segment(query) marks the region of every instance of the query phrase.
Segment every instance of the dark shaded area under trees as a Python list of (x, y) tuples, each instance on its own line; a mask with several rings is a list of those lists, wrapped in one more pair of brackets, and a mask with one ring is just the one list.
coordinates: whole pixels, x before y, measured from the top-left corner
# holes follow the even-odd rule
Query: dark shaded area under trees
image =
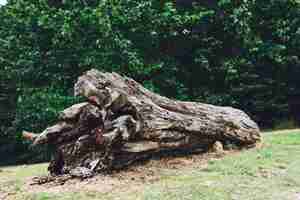
[[(9, 108), (12, 101), (17, 103), (5, 113), (14, 113), (13, 121), (9, 114), (2, 120), (0, 145), (9, 141), (15, 141), (11, 151), (22, 153), (27, 147), (27, 143), (20, 138), (22, 129), (41, 131), (49, 124), (54, 123), (59, 111), (81, 100), (74, 98), (72, 88), (77, 77), (90, 68), (95, 68), (102, 71), (113, 71), (130, 76), (152, 91), (168, 97), (182, 100), (206, 102), (211, 104), (232, 106), (244, 110), (262, 127), (271, 128), (281, 121), (293, 119), (299, 123), (300, 75), (299, 49), (300, 45), (300, 4), (294, 0), (232, 1), (228, 0), (214, 1), (179, 0), (173, 1), (124, 0), (116, 1), (87, 0), (69, 1), (46, 0), (42, 1), (20, 0), (8, 0), (7, 5), (0, 7), (0, 55), (1, 107)], [(14, 80), (15, 88), (9, 91), (2, 89), (12, 85), (9, 80)], [(43, 155), (39, 160), (45, 160)], [(40, 152), (45, 150), (31, 150)]]

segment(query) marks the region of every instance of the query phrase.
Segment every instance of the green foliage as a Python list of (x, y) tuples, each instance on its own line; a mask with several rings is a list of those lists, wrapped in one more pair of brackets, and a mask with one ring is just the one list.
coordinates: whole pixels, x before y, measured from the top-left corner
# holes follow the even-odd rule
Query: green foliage
[(297, 1), (291, 0), (270, 0), (266, 1), (256, 1), (252, 9), (253, 17), (251, 24), (251, 28), (253, 33), (252, 41), (246, 59), (245, 65), (240, 65), (238, 72), (240, 78), (236, 79), (238, 87), (234, 86), (234, 90), (240, 90), (234, 93), (239, 101), (240, 106), (253, 113), (258, 121), (262, 122), (266, 126), (270, 126), (279, 120), (286, 119), (293, 117), (299, 120), (299, 114), (295, 114), (291, 108), (291, 103), (299, 98), (299, 91), (300, 79), (298, 78), (300, 73), (298, 51), (299, 53), (299, 45), (296, 43), (299, 41), (300, 5)]
[(18, 104), (15, 120), (15, 126), (18, 131), (25, 130), (23, 129), (30, 130), (34, 130), (38, 132), (43, 130), (47, 126), (54, 123), (57, 119), (59, 112), (73, 104), (78, 103), (80, 99), (70, 96), (66, 96), (65, 92), (61, 89), (51, 88), (40, 88), (28, 89), (24, 90), (22, 94), (19, 95), (18, 100)]
[(284, 119), (286, 120), (282, 120), (275, 122), (274, 128), (272, 129), (277, 130), (289, 130), (296, 129), (298, 126), (297, 122), (293, 119)]
[[(90, 3), (84, 3), (80, 1), (65, 1), (56, 4), (51, 1), (42, 0), (40, 1), (9, 1), (2, 13), (6, 30), (2, 37), (6, 42), (2, 49), (7, 56), (2, 56), (3, 62), (12, 77), (18, 77), (20, 82), (27, 87), (39, 85), (58, 84), (64, 87), (71, 87), (77, 76), (91, 67), (109, 71), (115, 71), (127, 74), (140, 81), (150, 81), (164, 94), (175, 97), (180, 96), (181, 90), (186, 90), (185, 95), (192, 99), (202, 95), (207, 89), (199, 89), (203, 85), (210, 88), (212, 83), (213, 90), (220, 90), (226, 87), (217, 88), (223, 83), (227, 68), (222, 64), (233, 56), (232, 47), (227, 44), (237, 44), (237, 52), (243, 43), (241, 36), (246, 37), (249, 31), (249, 3), (232, 3), (228, 1), (223, 1), (212, 7), (198, 4), (191, 8), (182, 8), (170, 2), (163, 4), (152, 1), (133, 1), (129, 0), (115, 1), (94, 1)], [(220, 52), (229, 52), (221, 56)]]
[[(21, 134), (23, 130), (39, 132), (41, 131), (50, 124), (54, 124), (57, 120), (59, 112), (73, 104), (78, 103), (81, 99), (66, 95), (66, 92), (60, 88), (48, 87), (50, 88), (27, 88), (20, 92), (18, 96), (15, 116), (9, 127), (11, 128), (6, 128), (2, 126), (3, 131), (1, 136), (2, 138), (0, 142), (0, 154), (3, 153), (3, 156), (7, 161), (16, 159), (11, 154), (18, 157), (18, 162), (31, 162), (44, 161), (50, 158), (49, 149), (42, 147), (33, 148), (28, 149), (29, 142), (23, 140)], [(9, 152), (9, 155), (4, 154), (5, 152)]]
[(300, 122), (300, 115), (289, 108), (299, 106), (296, 102), (300, 99), (299, 86), (300, 62), (298, 54), (300, 45), (300, 4), (294, 0), (256, 0), (233, 1), (229, 0), (213, 1), (179, 0), (174, 1), (124, 0), (94, 0), (90, 1), (52, 0), (9, 0), (7, 4), (0, 8), (0, 69), (1, 79), (16, 80), (16, 91), (19, 96), (16, 109), (16, 119), (13, 125), (18, 132), (23, 128), (39, 131), (53, 122), (58, 111), (74, 102), (66, 88), (71, 88), (79, 75), (91, 68), (107, 71), (115, 71), (129, 76), (144, 84), (148, 88), (163, 95), (182, 100), (199, 101), (221, 105), (228, 105), (243, 109), (263, 126), (273, 126), (276, 121), (292, 117)]

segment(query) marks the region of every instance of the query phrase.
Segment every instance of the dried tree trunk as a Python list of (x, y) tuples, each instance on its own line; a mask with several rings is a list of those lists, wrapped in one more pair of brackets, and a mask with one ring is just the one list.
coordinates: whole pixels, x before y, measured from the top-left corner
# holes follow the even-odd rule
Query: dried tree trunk
[(75, 86), (75, 95), (85, 96), (88, 101), (71, 107), (62, 112), (59, 119), (59, 123), (47, 129), (38, 136), (25, 133), (26, 137), (34, 140), (34, 145), (48, 143), (56, 145), (57, 149), (55, 156), (49, 166), (49, 170), (53, 175), (69, 173), (75, 176), (88, 177), (94, 173), (126, 166), (137, 160), (152, 154), (166, 150), (181, 149), (185, 150), (206, 149), (217, 141), (227, 144), (234, 144), (238, 146), (250, 147), (261, 141), (259, 127), (244, 112), (230, 107), (220, 107), (201, 103), (176, 101), (161, 96), (151, 92), (130, 78), (121, 76), (116, 73), (105, 73), (95, 70), (91, 70), (79, 78)]

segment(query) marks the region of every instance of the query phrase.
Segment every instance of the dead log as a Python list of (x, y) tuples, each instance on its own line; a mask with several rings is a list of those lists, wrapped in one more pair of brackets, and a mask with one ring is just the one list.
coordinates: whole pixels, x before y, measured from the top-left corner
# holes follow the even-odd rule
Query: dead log
[(49, 171), (55, 175), (68, 174), (81, 177), (90, 177), (92, 173), (121, 168), (148, 156), (167, 150), (179, 150), (192, 151), (198, 149), (209, 149), (217, 140), (224, 145), (231, 144), (242, 147), (252, 147), (261, 141), (260, 131), (256, 123), (249, 118), (243, 111), (229, 107), (222, 107), (194, 102), (182, 102), (163, 97), (148, 90), (130, 78), (114, 73), (106, 73), (95, 70), (90, 70), (80, 77), (75, 85), (75, 95), (87, 97), (87, 102), (75, 105), (61, 112), (58, 123), (44, 131), (39, 136), (24, 134), (28, 138), (32, 138), (34, 145), (49, 143), (56, 145), (56, 153), (49, 166)]

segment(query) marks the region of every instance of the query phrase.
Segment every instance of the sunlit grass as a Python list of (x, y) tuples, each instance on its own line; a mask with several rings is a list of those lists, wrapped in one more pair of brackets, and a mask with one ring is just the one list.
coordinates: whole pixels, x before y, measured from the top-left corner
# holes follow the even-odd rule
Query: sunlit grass
[(80, 199), (116, 199), (133, 200), (137, 199), (144, 200), (171, 200), (175, 199), (186, 200), (284, 200), (295, 200), (297, 195), (300, 191), (300, 130), (293, 131), (269, 132), (264, 135), (264, 143), (263, 148), (259, 149), (246, 150), (239, 153), (228, 155), (221, 159), (210, 160), (205, 168), (188, 167), (178, 170), (165, 170), (161, 172), (160, 179), (153, 183), (145, 183), (143, 186), (129, 187), (125, 190), (118, 185), (111, 193), (102, 193), (98, 191), (87, 191), (83, 188), (78, 191), (60, 193), (56, 194), (44, 192), (40, 192), (28, 194), (23, 190), (24, 180), (29, 177), (44, 174), (46, 173), (46, 164), (2, 168), (3, 172), (0, 172), (1, 179), (0, 183), (2, 187), (9, 185), (13, 194), (8, 199), (46, 200), (63, 199), (63, 200)]

